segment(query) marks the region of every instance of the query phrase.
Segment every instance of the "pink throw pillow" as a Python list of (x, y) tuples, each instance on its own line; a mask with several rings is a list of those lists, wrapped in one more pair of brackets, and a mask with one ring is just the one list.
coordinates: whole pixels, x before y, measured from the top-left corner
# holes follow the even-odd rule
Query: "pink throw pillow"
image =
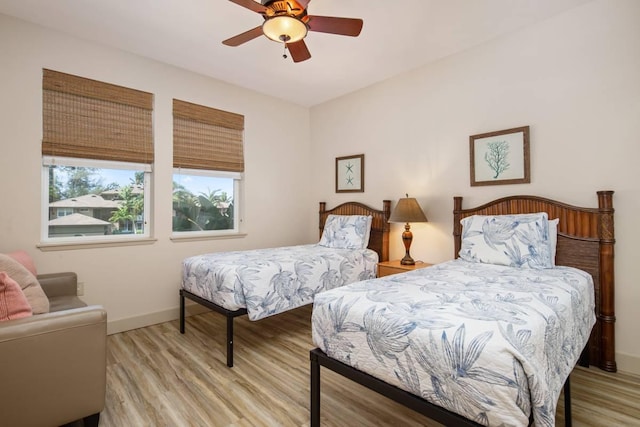
[(27, 299), (31, 307), (33, 314), (37, 314), (48, 313), (50, 309), (49, 301), (37, 279), (29, 270), (13, 258), (0, 252), (0, 271), (6, 272), (8, 276), (18, 283)]
[(0, 321), (14, 320), (22, 318), (32, 316), (32, 309), (18, 283), (9, 277), (6, 272), (0, 272)]
[(18, 251), (14, 251), (6, 254), (21, 264), (35, 276), (37, 276), (37, 271), (34, 263), (30, 255), (26, 252), (22, 250)]

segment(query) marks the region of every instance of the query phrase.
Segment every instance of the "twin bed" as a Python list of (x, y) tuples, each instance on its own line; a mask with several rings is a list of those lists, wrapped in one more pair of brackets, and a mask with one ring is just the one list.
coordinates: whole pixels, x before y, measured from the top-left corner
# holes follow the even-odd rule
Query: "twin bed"
[(257, 320), (311, 303), (318, 292), (375, 277), (377, 261), (388, 261), (388, 245), (390, 201), (383, 201), (382, 210), (377, 210), (356, 202), (345, 203), (328, 210), (324, 202), (320, 203), (319, 218), (320, 242), (316, 244), (231, 252), (206, 254), (188, 258), (183, 261), (183, 278), (180, 291), (180, 332), (185, 333), (185, 297), (226, 316), (227, 320), (227, 366), (233, 367), (233, 318), (247, 314), (251, 320)]
[[(357, 283), (322, 293), (315, 298), (312, 320), (313, 341), (317, 348), (311, 351), (311, 426), (320, 426), (320, 366), (332, 370), (446, 425), (521, 425), (554, 426), (557, 400), (576, 362), (596, 365), (607, 371), (616, 371), (614, 355), (613, 258), (614, 241), (612, 191), (598, 192), (599, 207), (595, 209), (576, 207), (539, 197), (521, 196), (503, 198), (476, 208), (462, 209), (462, 198), (454, 198), (454, 232), (456, 260), (411, 272)], [(569, 388), (565, 387), (565, 409), (570, 411)]]
[[(358, 203), (347, 203), (330, 210), (320, 203), (320, 245), (309, 245), (322, 252), (317, 259), (297, 247), (203, 255), (185, 260), (182, 287), (180, 291), (180, 330), (184, 334), (184, 305), (186, 297), (227, 316), (227, 366), (233, 366), (233, 317), (248, 314), (252, 321), (313, 302), (312, 329), (314, 348), (310, 353), (311, 427), (320, 425), (320, 366), (326, 367), (446, 425), (554, 425), (556, 402), (576, 362), (615, 372), (614, 344), (613, 207), (611, 190), (598, 192), (598, 208), (577, 207), (534, 196), (506, 197), (475, 208), (462, 209), (462, 198), (454, 197), (454, 237), (456, 260), (403, 274), (374, 279), (375, 262), (388, 260), (389, 202), (379, 211)], [(328, 248), (326, 237), (340, 242), (342, 229), (324, 230), (325, 224), (336, 224), (329, 215), (372, 217), (368, 249), (360, 248), (341, 254), (343, 244)], [(566, 409), (569, 409), (568, 391), (565, 387)]]

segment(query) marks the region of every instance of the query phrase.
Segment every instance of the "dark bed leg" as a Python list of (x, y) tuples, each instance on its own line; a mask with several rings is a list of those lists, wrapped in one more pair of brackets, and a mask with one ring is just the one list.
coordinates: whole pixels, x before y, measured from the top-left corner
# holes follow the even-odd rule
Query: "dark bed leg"
[(180, 320), (179, 318), (180, 326), (180, 333), (183, 334), (185, 333), (185, 297), (181, 291), (180, 294)]
[(227, 367), (233, 367), (233, 316), (229, 315), (226, 316), (227, 320)]
[(310, 423), (310, 427), (320, 427), (320, 366), (318, 360), (318, 356), (312, 352), (310, 354), (310, 417), (311, 415)]
[(180, 332), (184, 334), (185, 320), (185, 297), (225, 316), (227, 320), (227, 367), (233, 367), (233, 321), (234, 317), (245, 315), (248, 313), (245, 307), (234, 311), (231, 311), (212, 302), (204, 299), (181, 288), (179, 295), (180, 295)]
[(590, 365), (590, 359), (589, 344), (587, 344), (583, 350), (579, 359), (578, 363), (580, 366), (588, 368)]
[(565, 427), (572, 427), (571, 407), (570, 386), (570, 379), (568, 376), (564, 386), (564, 401), (565, 423)]
[(83, 426), (86, 427), (98, 427), (99, 423), (100, 415), (100, 413), (96, 413), (83, 418)]

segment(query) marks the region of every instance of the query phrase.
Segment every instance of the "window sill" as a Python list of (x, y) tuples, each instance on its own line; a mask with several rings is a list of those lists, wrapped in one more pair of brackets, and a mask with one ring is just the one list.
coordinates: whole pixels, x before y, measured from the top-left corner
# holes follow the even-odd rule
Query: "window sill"
[(35, 246), (44, 252), (51, 251), (71, 250), (82, 249), (87, 249), (111, 247), (131, 246), (140, 245), (148, 245), (153, 244), (158, 240), (154, 238), (141, 238), (137, 239), (131, 239), (115, 241), (98, 241), (66, 242), (51, 242), (41, 243)]
[(180, 235), (175, 235), (170, 237), (170, 240), (176, 243), (179, 243), (193, 241), (213, 240), (230, 239), (243, 238), (247, 236), (247, 233), (232, 233), (228, 234), (212, 234)]

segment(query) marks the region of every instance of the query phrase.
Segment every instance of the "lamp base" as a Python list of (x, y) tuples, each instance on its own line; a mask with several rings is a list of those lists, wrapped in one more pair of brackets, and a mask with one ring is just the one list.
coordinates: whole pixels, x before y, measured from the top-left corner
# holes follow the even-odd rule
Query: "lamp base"
[(401, 261), (401, 265), (415, 265), (415, 262), (411, 256), (409, 251), (413, 238), (409, 223), (405, 223), (405, 230), (402, 234), (402, 238), (404, 246), (406, 251), (404, 256)]
[(402, 266), (403, 265), (415, 265), (415, 261), (407, 254), (404, 258), (402, 258), (400, 262)]

